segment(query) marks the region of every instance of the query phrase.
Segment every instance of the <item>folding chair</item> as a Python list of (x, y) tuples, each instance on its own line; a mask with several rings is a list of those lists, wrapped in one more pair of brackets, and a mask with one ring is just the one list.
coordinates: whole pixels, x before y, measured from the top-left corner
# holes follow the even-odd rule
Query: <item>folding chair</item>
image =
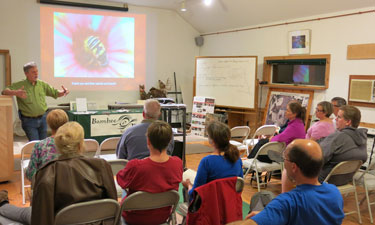
[(85, 150), (83, 154), (88, 157), (98, 157), (97, 152), (98, 154), (99, 147), (99, 143), (94, 139), (84, 139), (84, 146)]
[(174, 215), (177, 205), (179, 201), (179, 193), (174, 190), (160, 193), (151, 193), (140, 191), (134, 193), (126, 197), (123, 203), (122, 201), (120, 215), (122, 211), (141, 210), (145, 210), (156, 209), (165, 207), (170, 206), (172, 207), (169, 217), (166, 223), (174, 225), (176, 224), (176, 220)]
[[(96, 152), (96, 156), (99, 156), (99, 158), (102, 158), (106, 160), (112, 160), (117, 159), (115, 152), (117, 147), (117, 145), (121, 137), (112, 137), (104, 140), (100, 145), (97, 154)], [(103, 154), (103, 152), (106, 152), (106, 154)]]
[(120, 206), (118, 202), (112, 199), (101, 199), (99, 200), (95, 200), (84, 202), (76, 203), (68, 206), (62, 209), (56, 214), (55, 221), (55, 225), (66, 225), (89, 224), (106, 220), (106, 221), (112, 219), (113, 221), (112, 225), (117, 225), (120, 214)]
[(373, 223), (373, 218), (371, 209), (371, 205), (375, 205), (375, 202), (370, 202), (369, 196), (370, 192), (375, 190), (375, 175), (370, 172), (375, 170), (375, 162), (373, 162), (365, 169), (367, 170), (361, 170), (354, 175), (354, 179), (356, 183), (357, 184), (365, 188), (365, 195), (364, 199), (361, 200), (360, 204), (362, 203), (365, 198), (367, 203), (371, 223)]
[(40, 141), (36, 140), (35, 141), (31, 141), (27, 143), (22, 147), (21, 152), (21, 159), (20, 163), (21, 173), (21, 178), (22, 204), (26, 204), (25, 188), (30, 187), (32, 186), (30, 185), (25, 185), (25, 173), (27, 168), (30, 161), (31, 154), (35, 144)]
[(336, 185), (342, 195), (354, 192), (357, 211), (353, 211), (345, 213), (345, 215), (356, 213), (358, 214), (358, 219), (360, 224), (362, 223), (359, 206), (355, 180), (354, 175), (358, 170), (363, 163), (361, 160), (355, 160), (351, 161), (345, 161), (341, 162), (334, 167), (325, 179), (324, 182), (330, 183), (329, 182), (330, 178), (333, 176), (342, 175), (353, 174), (352, 183), (350, 183), (343, 185), (338, 186)]
[[(258, 138), (262, 136), (262, 135), (266, 136), (270, 136), (274, 135), (277, 129), (277, 126), (275, 125), (264, 125), (260, 127), (255, 131), (255, 132), (252, 138), (250, 139), (246, 139), (244, 142), (247, 146), (248, 149), (250, 148), (251, 149), (257, 144), (258, 140)], [(248, 154), (249, 156), (250, 151), (248, 150), (247, 155)]]
[[(176, 212), (182, 216), (183, 216), (183, 220), (181, 224), (181, 225), (185, 225), (186, 223), (186, 217), (188, 213), (188, 209), (189, 205), (187, 202), (182, 202), (184, 203), (179, 203), (179, 204), (176, 211), (178, 211)], [(242, 192), (244, 187), (244, 179), (240, 177), (237, 177), (236, 186), (236, 192)]]
[(116, 178), (116, 174), (125, 167), (128, 162), (128, 160), (122, 159), (116, 159), (114, 160), (105, 160), (110, 164), (112, 171), (112, 172), (114, 176), (116, 189), (117, 191), (118, 197), (122, 197), (122, 194), (123, 190), (118, 184)]
[(269, 163), (259, 161), (258, 158), (261, 155), (268, 155), (268, 151), (271, 150), (278, 153), (282, 154), (282, 153), (285, 148), (285, 143), (283, 142), (268, 142), (261, 147), (257, 153), (254, 158), (250, 159), (243, 160), (243, 166), (246, 170), (244, 177), (245, 179), (250, 170), (251, 170), (255, 172), (256, 179), (257, 183), (258, 193), (260, 190), (260, 185), (264, 185), (264, 186), (268, 183), (266, 182), (260, 182), (259, 176), (258, 172), (270, 172), (283, 169), (283, 162), (279, 163), (275, 162)]
[(247, 126), (236, 126), (231, 129), (231, 137), (230, 144), (234, 145), (239, 149), (237, 150), (242, 151), (246, 150), (245, 152), (247, 152), (247, 145), (244, 142), (248, 137), (250, 133), (250, 128)]

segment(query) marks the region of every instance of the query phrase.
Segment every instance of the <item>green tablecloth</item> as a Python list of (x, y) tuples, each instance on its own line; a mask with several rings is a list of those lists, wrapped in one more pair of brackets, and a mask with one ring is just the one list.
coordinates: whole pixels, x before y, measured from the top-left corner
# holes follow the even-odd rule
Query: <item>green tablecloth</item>
[[(121, 126), (121, 131), (122, 130), (124, 130), (132, 125), (140, 123), (143, 110), (142, 108), (137, 108), (139, 109), (131, 109), (126, 112), (122, 110), (98, 110), (91, 114), (76, 114), (78, 113), (72, 111), (68, 111), (69, 121), (75, 121), (81, 124), (84, 129), (85, 137), (85, 139), (89, 139), (89, 138), (97, 140), (100, 143), (107, 138), (112, 137), (121, 136), (122, 132), (118, 134), (110, 134), (106, 135), (105, 132), (102, 135), (98, 136), (97, 135), (93, 136), (92, 133), (91, 125), (94, 122), (99, 114), (102, 118), (112, 117), (111, 116), (111, 115), (122, 114), (117, 116), (121, 117), (119, 118), (121, 119), (125, 119), (123, 118), (127, 116), (127, 114), (133, 114), (131, 115), (137, 114), (138, 119), (127, 126), (125, 128), (121, 122), (123, 121), (118, 121), (116, 124), (117, 125), (117, 129), (120, 129), (119, 126)], [(116, 119), (112, 119), (111, 118), (110, 123), (114, 124), (114, 120), (118, 120)], [(108, 121), (105, 121), (102, 119), (102, 121), (106, 122)]]

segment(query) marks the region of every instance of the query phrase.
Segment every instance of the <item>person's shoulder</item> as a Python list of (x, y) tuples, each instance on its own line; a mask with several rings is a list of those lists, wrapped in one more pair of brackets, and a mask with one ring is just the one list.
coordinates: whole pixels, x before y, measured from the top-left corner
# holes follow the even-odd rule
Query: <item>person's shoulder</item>
[(150, 124), (146, 123), (142, 123), (142, 122), (140, 123), (130, 127), (129, 128), (125, 130), (124, 135), (127, 135), (128, 134), (136, 131), (139, 130), (147, 129)]
[(171, 156), (170, 159), (173, 163), (174, 162), (182, 163), (182, 160), (177, 156)]
[(320, 188), (332, 194), (335, 194), (341, 196), (341, 194), (339, 190), (336, 185), (327, 183), (328, 182), (323, 182), (320, 186)]
[(127, 164), (126, 163), (126, 167), (131, 168), (129, 167), (134, 167), (145, 164), (145, 162), (146, 164), (149, 158), (145, 158), (143, 159), (135, 159), (129, 160)]

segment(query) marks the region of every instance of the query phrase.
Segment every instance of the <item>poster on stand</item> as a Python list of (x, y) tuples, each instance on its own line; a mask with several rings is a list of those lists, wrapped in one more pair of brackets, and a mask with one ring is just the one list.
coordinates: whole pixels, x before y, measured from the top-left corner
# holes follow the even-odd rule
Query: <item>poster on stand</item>
[(193, 101), (192, 118), (192, 134), (195, 135), (200, 136), (204, 136), (205, 132), (206, 122), (206, 118), (207, 114), (214, 114), (215, 100), (214, 98), (205, 97), (195, 96)]

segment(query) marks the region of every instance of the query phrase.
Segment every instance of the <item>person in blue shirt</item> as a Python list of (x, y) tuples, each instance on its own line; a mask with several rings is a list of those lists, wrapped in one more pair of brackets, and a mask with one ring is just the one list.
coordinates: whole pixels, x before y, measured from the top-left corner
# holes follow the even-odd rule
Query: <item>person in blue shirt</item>
[(280, 194), (275, 198), (261, 211), (253, 211), (247, 216), (245, 221), (232, 222), (231, 225), (252, 225), (256, 224), (261, 225), (282, 225), (286, 224), (323, 225), (330, 225), (341, 224), (344, 217), (343, 206), (343, 199), (339, 191), (335, 185), (326, 183), (319, 183), (318, 177), (323, 165), (323, 156), (322, 151), (318, 143), (312, 140), (304, 139), (296, 139), (286, 149), (283, 156), (284, 160), (284, 165), (288, 179), (293, 180), (297, 186), (291, 191)]
[(239, 177), (243, 177), (242, 162), (239, 152), (236, 146), (230, 144), (230, 140), (231, 136), (230, 130), (228, 126), (218, 121), (214, 121), (207, 126), (208, 139), (210, 144), (214, 149), (213, 154), (207, 156), (202, 159), (198, 167), (197, 174), (194, 181), (194, 186), (188, 179), (181, 183), (189, 190), (189, 199), (192, 200), (193, 194), (194, 189), (211, 181), (218, 179), (232, 177), (236, 176)]

